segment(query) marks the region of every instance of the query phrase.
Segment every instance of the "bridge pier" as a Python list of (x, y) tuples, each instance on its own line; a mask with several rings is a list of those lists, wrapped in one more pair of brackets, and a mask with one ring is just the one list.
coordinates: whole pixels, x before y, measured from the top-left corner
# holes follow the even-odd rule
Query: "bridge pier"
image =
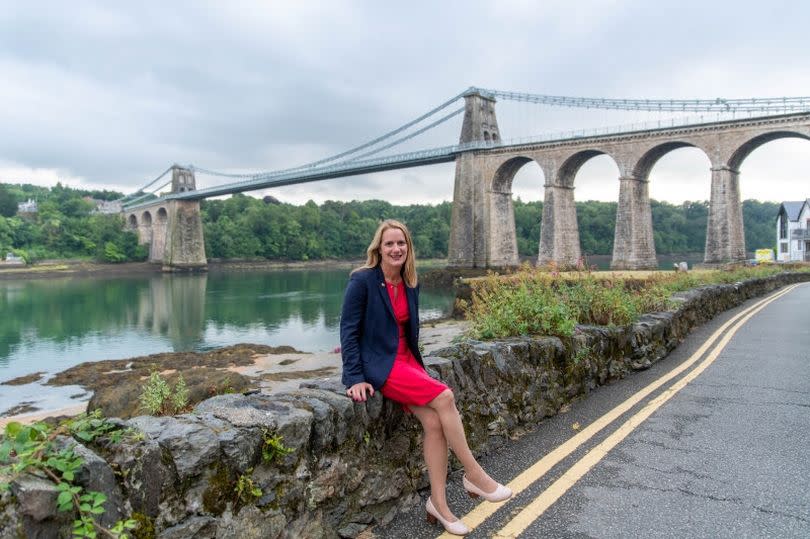
[(169, 200), (167, 211), (168, 223), (165, 236), (165, 249), (162, 262), (164, 271), (203, 270), (207, 268), (207, 260), (205, 254), (202, 221), (200, 210), (200, 202), (196, 200)]
[(484, 229), (485, 218), (484, 213), (484, 196), (482, 172), (482, 167), (473, 153), (464, 153), (459, 156), (456, 162), (454, 197), (451, 216), (451, 225), (448, 250), (448, 266), (455, 268), (480, 268), (487, 267), (487, 262)]
[(546, 183), (545, 189), (538, 261), (538, 265), (554, 264), (562, 268), (576, 266), (581, 257), (578, 228), (573, 186), (559, 185), (552, 183)]
[(639, 179), (633, 176), (621, 176), (620, 181), (620, 190), (617, 208), (611, 269), (625, 269), (629, 270), (646, 269), (654, 269), (658, 267), (655, 250), (649, 193), (649, 179)]
[[(448, 252), (448, 266), (456, 268), (483, 268), (513, 266), (518, 265), (517, 248), (511, 194), (495, 190), (488, 186), (485, 159), (473, 151), (460, 154), (456, 160), (454, 194)], [(495, 100), (476, 91), (465, 94), (465, 113), (459, 143), (480, 142), (497, 145), (501, 139), (495, 112)]]
[(739, 188), (739, 171), (725, 165), (712, 167), (711, 194), (707, 228), (704, 263), (711, 264), (745, 261), (745, 248), (743, 220)]

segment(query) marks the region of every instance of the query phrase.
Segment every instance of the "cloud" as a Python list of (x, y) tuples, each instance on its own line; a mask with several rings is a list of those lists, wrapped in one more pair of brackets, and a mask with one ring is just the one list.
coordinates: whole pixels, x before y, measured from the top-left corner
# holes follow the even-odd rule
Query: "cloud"
[[(85, 186), (137, 189), (173, 162), (227, 171), (266, 171), (297, 165), (340, 152), (396, 127), (471, 85), (558, 95), (618, 97), (724, 97), (795, 95), (810, 87), (810, 77), (804, 68), (807, 6), (790, 2), (766, 10), (692, 1), (669, 5), (638, 1), (542, 2), (510, 0), (502, 2), (414, 2), (407, 4), (352, 2), (142, 2), (125, 4), (101, 2), (4, 2), (0, 14), (0, 101), (0, 178), (27, 182), (55, 176)], [(437, 201), (452, 197), (452, 167), (437, 166), (279, 189), (284, 198), (379, 198), (395, 201)], [(497, 104), (505, 137), (638, 121), (644, 115), (557, 109), (513, 109)], [(744, 169), (744, 191), (781, 198), (781, 191), (757, 191), (774, 177), (789, 178), (807, 170), (806, 147), (778, 140), (757, 151), (780, 161)], [(584, 168), (578, 181), (577, 198), (611, 197), (598, 163)], [(653, 188), (663, 197), (679, 197), (680, 193), (658, 187), (691, 173), (677, 161), (660, 163), (661, 179)], [(458, 139), (457, 124), (422, 139), (424, 145), (450, 145)], [(538, 199), (535, 186), (520, 196)], [(524, 193), (521, 179), (514, 190)]]

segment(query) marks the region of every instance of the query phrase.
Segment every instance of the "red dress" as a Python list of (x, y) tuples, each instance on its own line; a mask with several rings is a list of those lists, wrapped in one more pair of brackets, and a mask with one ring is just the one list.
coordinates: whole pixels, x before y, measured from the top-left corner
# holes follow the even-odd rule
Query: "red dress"
[[(399, 329), (399, 343), (393, 367), (385, 383), (381, 389), (382, 394), (387, 398), (403, 404), (406, 410), (408, 405), (423, 406), (430, 402), (443, 391), (449, 387), (428, 375), (409, 349), (405, 333), (405, 327), (409, 319), (409, 312), (404, 283), (401, 281), (397, 286), (385, 282)], [(396, 299), (393, 293), (397, 289)]]

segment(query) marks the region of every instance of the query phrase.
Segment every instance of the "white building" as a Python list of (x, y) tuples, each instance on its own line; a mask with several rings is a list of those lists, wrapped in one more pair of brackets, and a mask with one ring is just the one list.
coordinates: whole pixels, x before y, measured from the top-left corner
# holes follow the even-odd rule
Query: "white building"
[(122, 203), (118, 201), (113, 201), (93, 200), (96, 206), (92, 213), (111, 214), (122, 213), (123, 210)]
[(810, 197), (804, 201), (786, 201), (781, 204), (776, 221), (777, 261), (810, 261)]
[(37, 203), (34, 199), (30, 199), (25, 202), (19, 203), (18, 206), (18, 213), (38, 213), (38, 208)]

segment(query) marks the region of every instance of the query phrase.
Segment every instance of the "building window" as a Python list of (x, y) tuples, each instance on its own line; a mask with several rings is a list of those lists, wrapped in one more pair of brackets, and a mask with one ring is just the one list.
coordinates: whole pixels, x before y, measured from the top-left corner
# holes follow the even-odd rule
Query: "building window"
[(783, 253), (787, 253), (788, 251), (788, 244), (787, 242), (784, 242), (780, 243), (780, 252)]
[(801, 251), (802, 249), (802, 242), (801, 240), (797, 240), (797, 250)]

